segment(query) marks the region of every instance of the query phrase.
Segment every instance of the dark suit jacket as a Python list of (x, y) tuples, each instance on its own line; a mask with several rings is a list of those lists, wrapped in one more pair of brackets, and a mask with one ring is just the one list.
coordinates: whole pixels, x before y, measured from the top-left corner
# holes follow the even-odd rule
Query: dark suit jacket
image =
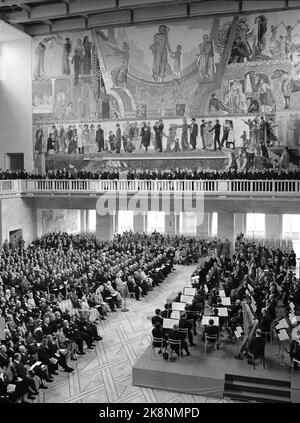
[(27, 375), (27, 371), (24, 365), (20, 362), (18, 363), (14, 361), (13, 364), (15, 369), (16, 375), (22, 379), (24, 379)]
[(157, 315), (153, 316), (155, 317), (152, 317), (151, 322), (152, 320), (152, 325), (154, 326), (158, 323), (160, 323), (162, 327), (163, 323), (163, 318), (161, 316)]
[(214, 326), (208, 325), (207, 327), (206, 325), (204, 332), (208, 335), (217, 335), (219, 334), (219, 330), (218, 326)]

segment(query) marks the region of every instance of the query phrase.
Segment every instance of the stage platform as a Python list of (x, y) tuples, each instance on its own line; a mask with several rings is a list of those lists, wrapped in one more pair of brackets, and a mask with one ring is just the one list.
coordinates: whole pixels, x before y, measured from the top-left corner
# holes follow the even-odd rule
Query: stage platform
[[(191, 355), (187, 357), (184, 351), (182, 359), (178, 357), (173, 361), (165, 362), (159, 354), (151, 358), (151, 347), (149, 347), (133, 367), (133, 384), (139, 386), (174, 391), (187, 394), (208, 396), (215, 398), (229, 397), (238, 400), (256, 402), (300, 402), (300, 370), (291, 371), (289, 355), (285, 352), (284, 356), (285, 367), (281, 366), (282, 360), (277, 357), (279, 348), (276, 339), (273, 344), (267, 343), (265, 352), (266, 358), (266, 369), (259, 363), (253, 370), (253, 365), (249, 365), (246, 360), (239, 360), (234, 358), (241, 344), (224, 337), (219, 350), (208, 350), (205, 357), (204, 352), (204, 343), (198, 334), (194, 339), (196, 346), (189, 348)], [(243, 396), (241, 391), (245, 391)]]

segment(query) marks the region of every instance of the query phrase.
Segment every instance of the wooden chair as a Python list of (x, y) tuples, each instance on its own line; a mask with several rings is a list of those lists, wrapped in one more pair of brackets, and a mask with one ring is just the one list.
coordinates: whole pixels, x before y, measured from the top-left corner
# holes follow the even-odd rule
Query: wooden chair
[(214, 347), (216, 350), (218, 347), (218, 343), (219, 345), (218, 339), (218, 335), (209, 335), (205, 333), (205, 337), (204, 354), (206, 355), (207, 348), (209, 345)]
[(161, 356), (162, 358), (163, 342), (163, 338), (159, 338), (153, 337), (152, 339), (151, 358), (156, 355), (155, 350), (157, 348), (159, 348), (161, 351)]
[(168, 362), (172, 356), (173, 358), (173, 352), (175, 351), (178, 356), (181, 357), (182, 355), (181, 340), (179, 340), (169, 339), (168, 342), (169, 349), (169, 353)]
[(250, 354), (252, 358), (253, 364), (253, 368), (255, 371), (255, 367), (256, 363), (255, 360), (258, 359), (260, 359), (260, 363), (263, 363), (264, 370), (265, 368), (265, 344), (261, 344), (254, 350), (252, 354), (250, 352)]
[(185, 333), (185, 338), (187, 338), (188, 334), (188, 328), (178, 328), (178, 332)]

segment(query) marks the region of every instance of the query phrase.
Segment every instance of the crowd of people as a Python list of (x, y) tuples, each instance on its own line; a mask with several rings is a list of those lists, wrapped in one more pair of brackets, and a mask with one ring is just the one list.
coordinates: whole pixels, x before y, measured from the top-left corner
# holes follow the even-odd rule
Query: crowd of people
[(188, 168), (162, 169), (142, 169), (140, 168), (123, 171), (116, 169), (110, 169), (101, 171), (79, 170), (75, 168), (68, 170), (67, 168), (50, 170), (46, 174), (33, 173), (22, 170), (14, 171), (8, 170), (6, 171), (0, 170), (0, 180), (27, 179), (41, 179), (45, 180), (49, 179), (68, 180), (84, 179), (85, 180), (118, 180), (122, 179), (133, 180), (223, 180), (298, 180), (300, 177), (300, 168), (282, 169), (267, 168), (260, 170), (255, 168), (238, 170), (234, 163), (235, 158), (231, 158), (229, 164), (226, 169), (221, 169), (215, 170), (207, 168), (199, 168), (195, 170)]
[[(268, 248), (260, 244), (246, 239), (242, 233), (237, 237), (234, 254), (231, 258), (224, 247), (225, 243), (219, 241), (214, 244), (214, 254), (201, 261), (193, 273), (192, 286), (197, 289), (192, 304), (185, 306), (185, 310), (181, 315), (179, 321), (172, 329), (163, 329), (163, 318), (170, 318), (172, 311), (172, 303), (179, 301), (183, 292), (179, 292), (172, 302), (166, 303), (163, 310), (155, 309), (155, 315), (152, 319), (153, 328), (152, 333), (153, 338), (163, 338), (163, 349), (160, 342), (152, 345), (159, 348), (159, 353), (168, 354), (167, 347), (168, 339), (181, 340), (181, 350), (190, 355), (187, 343), (191, 346), (195, 345), (194, 340), (197, 333), (197, 321), (202, 319), (208, 308), (212, 317), (208, 324), (203, 326), (202, 341), (207, 336), (216, 336), (217, 349), (225, 330), (229, 339), (236, 339), (235, 332), (238, 326), (242, 327), (248, 340), (244, 345), (238, 357), (247, 359), (249, 364), (253, 364), (253, 359), (257, 349), (264, 348), (265, 342), (270, 339), (270, 332), (278, 318), (290, 313), (290, 301), (295, 305), (295, 311), (300, 310), (300, 282), (295, 276), (296, 254), (292, 249)], [(218, 308), (223, 307), (219, 289), (224, 290), (226, 297), (230, 297), (231, 306), (227, 307), (229, 317), (219, 316)], [(300, 335), (297, 340), (291, 340), (289, 353), (292, 358), (300, 359)], [(213, 317), (219, 317), (219, 327), (215, 325)], [(176, 353), (180, 353), (179, 347), (172, 346)], [(255, 302), (255, 309), (252, 302), (251, 295)], [(254, 327), (253, 335), (249, 336)]]
[(89, 349), (93, 349), (96, 342), (102, 339), (98, 332), (97, 322), (107, 318), (109, 312), (115, 312), (121, 307), (123, 299), (130, 294), (138, 301), (156, 286), (162, 282), (173, 269), (175, 263), (185, 264), (198, 262), (199, 256), (208, 248), (208, 244), (191, 237), (178, 236), (172, 237), (155, 233), (149, 235), (126, 232), (109, 242), (100, 242), (91, 234), (68, 235), (67, 233), (51, 233), (36, 239), (26, 248), (23, 241), (9, 243), (5, 241), (1, 249), (0, 264), (0, 402), (32, 401), (41, 389), (47, 389), (47, 383), (52, 383), (59, 366), (66, 372), (72, 372), (73, 368), (69, 364), (70, 360), (77, 360), (78, 356), (85, 354), (84, 345)]

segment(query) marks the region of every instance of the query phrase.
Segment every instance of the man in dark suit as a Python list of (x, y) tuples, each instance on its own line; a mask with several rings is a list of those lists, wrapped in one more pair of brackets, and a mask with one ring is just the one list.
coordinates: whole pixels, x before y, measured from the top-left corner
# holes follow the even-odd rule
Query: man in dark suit
[(184, 311), (184, 314), (183, 312), (179, 321), (179, 328), (182, 329), (188, 329), (188, 337), (190, 345), (191, 346), (197, 345), (193, 342), (192, 327), (193, 325), (187, 321), (187, 315)]
[(215, 131), (214, 132), (214, 149), (216, 152), (217, 148), (217, 144), (218, 144), (218, 148), (221, 150), (220, 138), (221, 124), (220, 126), (218, 118), (215, 122), (215, 124), (211, 130), (209, 132)]
[(25, 383), (31, 391), (29, 391), (32, 395), (32, 399), (36, 398), (33, 395), (37, 395), (38, 393), (34, 379), (28, 375), (27, 369), (23, 364), (21, 361), (21, 354), (17, 353), (16, 353), (14, 357), (13, 363), (13, 367), (15, 375), (21, 379), (22, 379), (23, 383)]
[[(178, 331), (178, 325), (174, 325), (172, 330), (169, 333), (169, 341), (170, 339), (175, 340), (181, 340), (181, 349), (184, 350), (185, 350), (187, 356), (191, 355), (190, 354), (187, 344), (185, 340), (185, 334), (181, 332)], [(178, 356), (179, 354), (179, 350), (174, 349)]]
[(104, 132), (102, 128), (101, 129), (101, 125), (97, 125), (96, 136), (96, 142), (98, 146), (98, 152), (100, 152), (104, 150)]
[(163, 318), (159, 315), (161, 314), (161, 310), (160, 309), (156, 309), (155, 312), (155, 316), (152, 317), (151, 321), (153, 326), (156, 326), (157, 323), (160, 323), (161, 327), (163, 324)]
[(270, 332), (271, 324), (272, 321), (270, 316), (266, 308), (263, 308), (262, 311), (262, 316), (260, 321), (259, 328), (260, 328), (262, 332)]
[(205, 338), (205, 334), (207, 334), (209, 336), (213, 336), (217, 335), (217, 348), (219, 348), (219, 327), (214, 325), (214, 320), (212, 319), (210, 319), (208, 323), (210, 323), (209, 324), (205, 326), (203, 334), (203, 341)]
[(192, 118), (192, 122), (190, 126), (190, 143), (192, 147), (193, 150), (197, 149), (196, 148), (196, 144), (198, 133), (198, 124), (197, 126), (195, 118)]

